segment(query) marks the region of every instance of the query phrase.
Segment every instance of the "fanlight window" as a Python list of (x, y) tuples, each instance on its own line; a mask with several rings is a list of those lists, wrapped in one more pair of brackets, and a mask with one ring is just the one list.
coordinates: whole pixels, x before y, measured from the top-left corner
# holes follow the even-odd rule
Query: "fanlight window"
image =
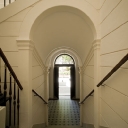
[(68, 55), (61, 55), (56, 59), (55, 64), (74, 64), (74, 60), (72, 59), (73, 58)]

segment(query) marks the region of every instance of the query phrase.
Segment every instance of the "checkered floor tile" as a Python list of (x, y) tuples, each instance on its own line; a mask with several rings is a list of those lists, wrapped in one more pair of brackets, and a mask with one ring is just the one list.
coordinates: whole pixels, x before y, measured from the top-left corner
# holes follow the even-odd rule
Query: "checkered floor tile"
[(78, 101), (74, 100), (63, 99), (59, 100), (50, 100), (49, 103), (49, 125), (62, 125), (69, 126), (74, 125), (72, 126), (76, 125), (79, 125), (80, 119), (80, 113)]

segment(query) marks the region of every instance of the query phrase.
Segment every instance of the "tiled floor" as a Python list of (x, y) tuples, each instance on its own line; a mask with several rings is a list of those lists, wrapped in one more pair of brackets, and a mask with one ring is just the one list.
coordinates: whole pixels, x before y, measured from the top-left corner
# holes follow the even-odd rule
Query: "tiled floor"
[(49, 103), (49, 125), (53, 125), (66, 126), (78, 126), (80, 121), (80, 114), (78, 101), (74, 100), (66, 99), (62, 99), (58, 100), (50, 100)]

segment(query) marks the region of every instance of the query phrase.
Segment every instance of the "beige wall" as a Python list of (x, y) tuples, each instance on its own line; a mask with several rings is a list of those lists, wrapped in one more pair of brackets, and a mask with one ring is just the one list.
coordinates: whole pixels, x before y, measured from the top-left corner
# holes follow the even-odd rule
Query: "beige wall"
[[(41, 97), (45, 98), (45, 93), (44, 86), (46, 86), (45, 75), (44, 67), (45, 68), (42, 64), (41, 66), (38, 59), (33, 53), (32, 62), (32, 89), (34, 89)], [(44, 110), (45, 105), (43, 101), (38, 97), (33, 94), (32, 99), (32, 113), (33, 113), (32, 115), (33, 125), (36, 124), (40, 124), (45, 123), (45, 116), (44, 112), (45, 114), (45, 108)]]
[[(2, 49), (12, 67), (21, 83), (23, 87), (23, 91), (20, 92), (20, 128), (30, 128), (35, 124), (40, 124), (45, 123), (44, 114), (45, 114), (44, 110), (45, 110), (43, 102), (39, 98), (34, 96), (34, 94), (32, 94), (32, 89), (35, 89), (43, 98), (44, 94), (44, 65), (42, 64), (41, 63), (39, 58), (37, 54), (34, 53), (34, 51), (31, 52), (27, 55), (26, 53), (32, 50), (30, 47), (30, 50), (26, 44), (26, 47), (23, 43), (23, 47), (18, 45), (17, 43), (17, 39), (19, 35), (20, 28), (26, 14), (30, 11), (31, 7), (29, 7), (27, 8), (15, 15), (0, 23), (0, 46)], [(31, 65), (30, 69), (32, 69), (32, 75), (28, 79), (27, 76), (31, 71), (30, 72), (26, 70), (25, 69), (21, 71), (21, 68), (29, 66), (30, 65)], [(3, 65), (3, 61), (2, 64), (2, 73), (4, 72)], [(22, 51), (24, 50), (26, 51), (22, 54), (20, 51)], [(4, 79), (3, 75), (2, 78), (2, 84), (4, 80)], [(9, 72), (8, 74), (8, 82), (9, 80)], [(32, 55), (32, 59), (31, 61), (31, 57)], [(30, 81), (26, 81), (29, 79)], [(32, 99), (32, 103), (31, 101)], [(32, 116), (31, 114), (32, 112)]]
[[(128, 0), (112, 0), (114, 1), (108, 0), (102, 0), (101, 3), (101, 10), (100, 8), (101, 16), (101, 24), (100, 22), (101, 30), (101, 78), (102, 78), (119, 62), (122, 57), (128, 53), (128, 35), (127, 37), (128, 29)], [(127, 80), (128, 72), (128, 62), (126, 62), (114, 75), (105, 82), (106, 86), (102, 87), (101, 86), (100, 105), (100, 122), (102, 126), (110, 127), (115, 128), (113, 127), (120, 128), (127, 128), (128, 126), (128, 110), (127, 112), (128, 104), (128, 78)]]
[[(83, 90), (82, 95), (83, 93), (83, 100), (94, 88), (94, 58), (93, 51), (91, 48), (91, 51), (88, 56), (88, 58), (85, 62), (83, 66), (83, 78), (82, 83), (83, 83), (82, 87), (83, 85)], [(95, 97), (91, 96), (86, 100), (85, 101), (83, 105), (83, 123), (86, 124), (94, 124), (94, 98)]]
[[(97, 0), (85, 0), (90, 4), (85, 4), (88, 5), (95, 10), (100, 11), (100, 24), (101, 32), (97, 34), (101, 36), (101, 52), (100, 57), (101, 61), (100, 65), (101, 71), (101, 80), (125, 54), (128, 53), (128, 35), (127, 37), (128, 29), (128, 0), (100, 0), (100, 8)], [(128, 110), (127, 112), (128, 104), (128, 92), (127, 94), (128, 86), (128, 78), (127, 80), (128, 72), (128, 62), (122, 66), (110, 79), (105, 82), (106, 86), (100, 88), (100, 125), (105, 127), (128, 128)], [(20, 12), (16, 11), (16, 16), (14, 12), (6, 16), (13, 16), (7, 19), (4, 14), (0, 20), (0, 47), (2, 48), (10, 63), (17, 75), (20, 76), (19, 68), (21, 64), (19, 62), (24, 56), (19, 57), (19, 52), (17, 44), (17, 39), (19, 35), (22, 24), (26, 16), (30, 10), (33, 6), (29, 7), (25, 9)], [(32, 88), (36, 90), (43, 98), (44, 95), (44, 73), (43, 64), (40, 63), (34, 53), (32, 56)], [(83, 98), (93, 89), (94, 83), (94, 75), (93, 77), (94, 71), (93, 52), (88, 55), (88, 56), (83, 66), (83, 74), (84, 72), (83, 79)], [(38, 119), (32, 122), (35, 124), (44, 123), (44, 116), (40, 113), (43, 113), (43, 105), (42, 101), (36, 97), (32, 96), (32, 105), (34, 118)], [(93, 97), (89, 97), (89, 99), (85, 103), (83, 107), (83, 123), (93, 124)], [(96, 22), (96, 26), (98, 26), (98, 19), (95, 19), (93, 15), (96, 13), (87, 12), (89, 16), (90, 14), (94, 22)], [(28, 121), (22, 120), (23, 127), (29, 128), (24, 125)], [(0, 16), (2, 15), (1, 12), (7, 12), (9, 11), (0, 10)], [(21, 119), (24, 119), (25, 115), (22, 115)], [(21, 105), (21, 109), (26, 107)], [(40, 118), (43, 120), (37, 120)], [(39, 108), (40, 105), (42, 108)], [(83, 6), (80, 7), (83, 8)]]

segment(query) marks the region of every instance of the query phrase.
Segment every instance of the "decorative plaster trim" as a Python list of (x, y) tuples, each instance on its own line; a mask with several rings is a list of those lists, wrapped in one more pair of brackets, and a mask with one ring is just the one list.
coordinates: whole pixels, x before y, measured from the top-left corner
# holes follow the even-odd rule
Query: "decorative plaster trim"
[(53, 61), (54, 63), (55, 58), (60, 55), (63, 54), (67, 54), (72, 56), (75, 61), (75, 64), (79, 66), (83, 65), (82, 64), (81, 58), (80, 58), (75, 50), (70, 48), (71, 47), (67, 47), (63, 46), (64, 47), (59, 47), (51, 51), (51, 52), (48, 56), (45, 62), (46, 62), (46, 64), (49, 68), (51, 65)]
[(19, 50), (33, 50), (34, 46), (33, 42), (30, 40), (17, 40), (17, 45)]
[(35, 47), (34, 46), (33, 52), (34, 53), (32, 53), (35, 58), (45, 73), (46, 68), (42, 60), (37, 51)]
[(82, 67), (83, 73), (85, 69), (90, 61), (94, 55), (94, 53), (93, 46), (92, 46), (88, 54), (88, 56), (87, 56), (85, 61)]
[(44, 71), (46, 70), (46, 68), (43, 62), (36, 49), (34, 45), (34, 42), (31, 40), (17, 40), (18, 49), (21, 50), (31, 50), (33, 55)]
[(94, 50), (99, 49), (100, 49), (100, 45), (101, 39), (96, 39), (98, 40), (94, 40), (93, 45)]

